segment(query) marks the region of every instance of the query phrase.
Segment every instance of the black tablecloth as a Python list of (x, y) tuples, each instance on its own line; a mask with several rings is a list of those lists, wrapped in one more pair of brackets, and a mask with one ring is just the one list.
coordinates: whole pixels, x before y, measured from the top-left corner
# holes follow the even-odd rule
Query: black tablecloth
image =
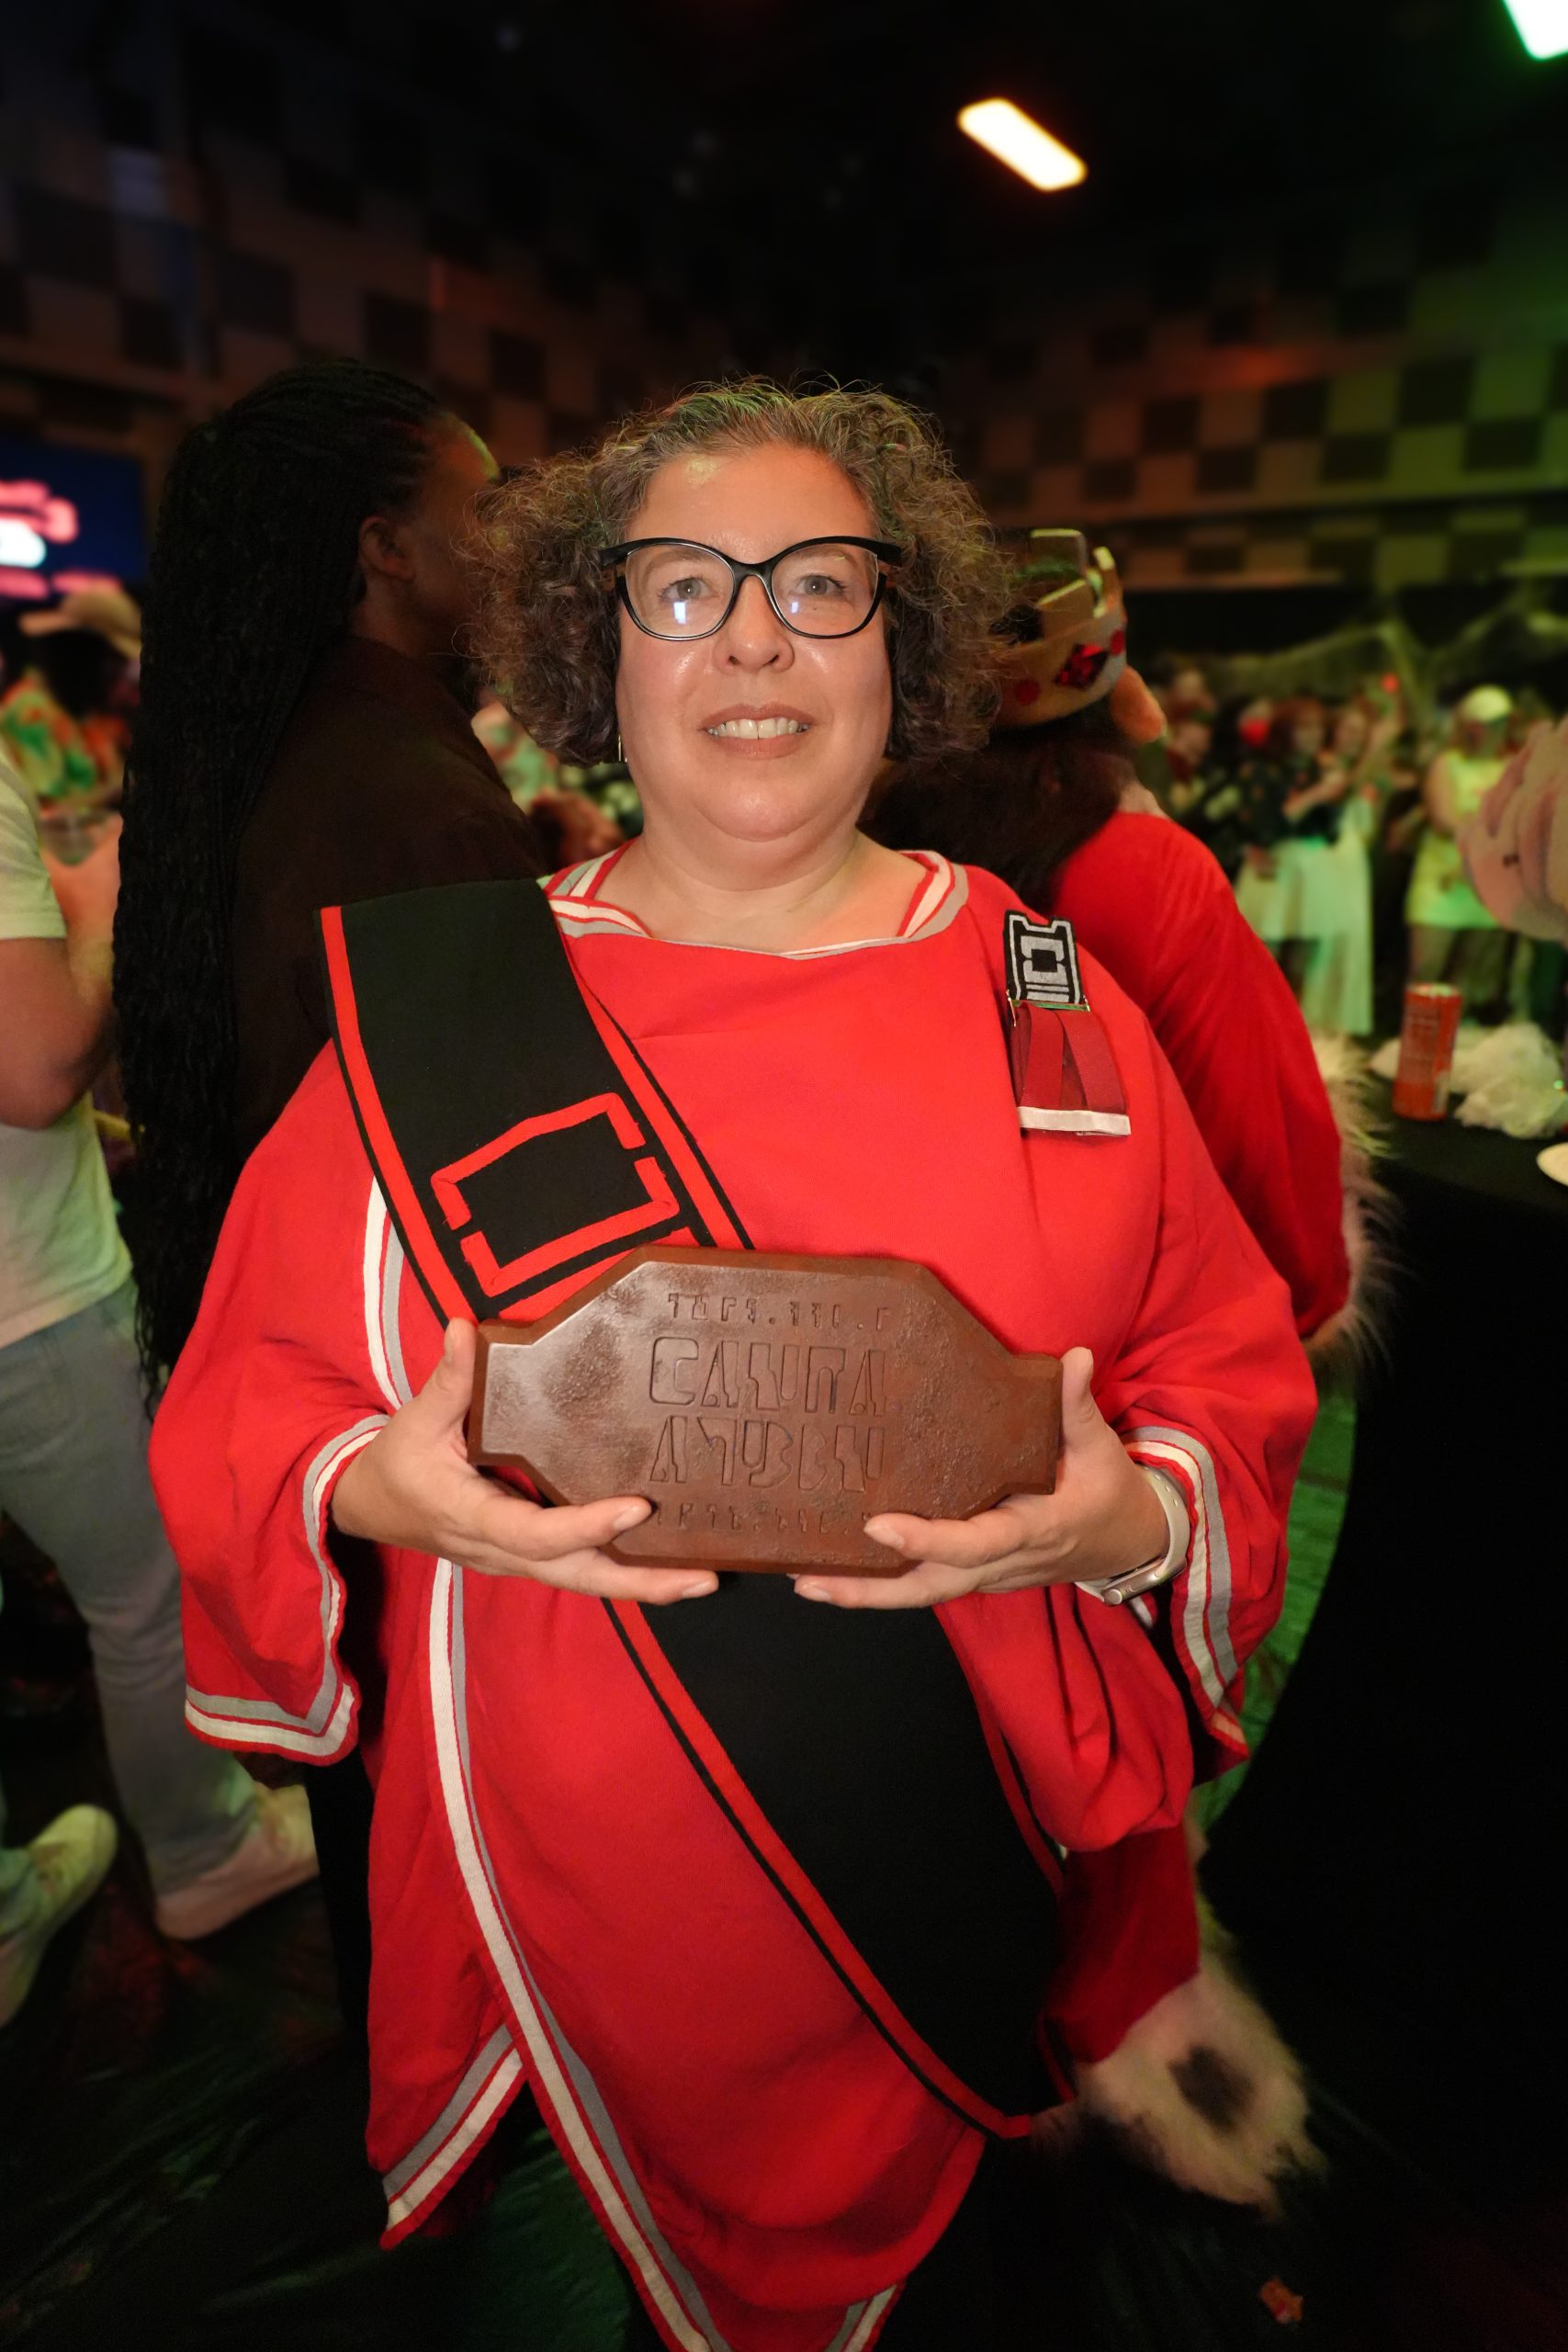
[(1456, 1210), (1463, 1201), (1488, 1202), (1540, 1222), (1542, 1236), (1554, 1227), (1559, 1250), (1568, 1242), (1568, 1187), (1545, 1177), (1536, 1162), (1549, 1137), (1520, 1141), (1492, 1129), (1462, 1127), (1452, 1118), (1432, 1123), (1393, 1119), (1388, 1109), (1390, 1088), (1379, 1086), (1376, 1105), (1391, 1151), (1379, 1169), (1401, 1200), (1413, 1204), (1426, 1195), (1440, 1213), (1443, 1203)]
[(1384, 1358), (1364, 1379), (1347, 1513), (1325, 1596), (1258, 1758), (1217, 1829), (1205, 1877), (1222, 1913), (1241, 1928), (1445, 2037), (1454, 2063), (1540, 2081), (1568, 2055), (1561, 1922), (1568, 1876), (1568, 1193), (1535, 1167), (1540, 1146), (1449, 1124), (1394, 1124), (1384, 1175), (1397, 1203), (1393, 1292), (1383, 1313)]

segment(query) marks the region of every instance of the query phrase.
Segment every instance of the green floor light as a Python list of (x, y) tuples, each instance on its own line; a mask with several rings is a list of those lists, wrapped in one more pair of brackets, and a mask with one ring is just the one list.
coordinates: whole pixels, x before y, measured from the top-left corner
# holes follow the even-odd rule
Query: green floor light
[(1568, 0), (1505, 0), (1522, 41), (1529, 54), (1537, 60), (1547, 60), (1568, 52)]

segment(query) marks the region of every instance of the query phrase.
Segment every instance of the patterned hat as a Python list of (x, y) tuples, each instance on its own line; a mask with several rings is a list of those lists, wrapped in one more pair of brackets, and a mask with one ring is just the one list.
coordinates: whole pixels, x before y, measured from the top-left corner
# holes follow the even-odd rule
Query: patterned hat
[(1126, 616), (1116, 564), (1108, 548), (1090, 549), (1082, 532), (1055, 528), (1032, 531), (1032, 555), (1050, 556), (1077, 575), (1049, 589), (1032, 602), (1040, 622), (1040, 635), (1005, 647), (1001, 654), (1002, 704), (996, 724), (1001, 729), (1032, 728), (1084, 707), (1108, 694), (1126, 667)]

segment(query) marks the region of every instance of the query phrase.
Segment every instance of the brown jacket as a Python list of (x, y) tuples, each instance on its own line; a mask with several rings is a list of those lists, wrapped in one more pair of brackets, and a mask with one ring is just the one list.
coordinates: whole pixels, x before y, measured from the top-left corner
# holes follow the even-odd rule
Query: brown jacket
[(237, 863), (232, 944), (238, 1050), (235, 1140), (247, 1156), (278, 1115), (331, 1033), (318, 949), (317, 911), (322, 907), (457, 881), (535, 876), (543, 866), (527, 820), (512, 801), (459, 704), (432, 668), (378, 643), (350, 638), (326, 655), (290, 722), (243, 834)]

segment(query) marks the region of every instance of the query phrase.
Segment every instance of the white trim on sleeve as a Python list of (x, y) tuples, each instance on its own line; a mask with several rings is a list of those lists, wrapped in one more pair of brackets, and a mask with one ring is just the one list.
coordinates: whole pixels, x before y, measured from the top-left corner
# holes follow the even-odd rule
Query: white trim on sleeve
[(324, 1547), (324, 1522), (331, 1484), (345, 1464), (384, 1428), (388, 1416), (378, 1411), (324, 1443), (310, 1464), (302, 1481), (301, 1501), (307, 1542), (321, 1579), (320, 1609), (323, 1656), (321, 1679), (314, 1701), (302, 1717), (272, 1702), (207, 1693), (186, 1686), (186, 1718), (192, 1728), (230, 1744), (276, 1747), (306, 1755), (331, 1757), (342, 1744), (352, 1711), (353, 1693), (335, 1666), (333, 1649), (342, 1614), (342, 1584)]
[(1232, 1743), (1243, 1745), (1243, 1735), (1228, 1702), (1228, 1691), (1238, 1672), (1229, 1627), (1233, 1582), (1228, 1537), (1220, 1503), (1217, 1473), (1209, 1449), (1189, 1431), (1148, 1424), (1125, 1430), (1123, 1439), (1131, 1454), (1145, 1466), (1168, 1468), (1177, 1474), (1193, 1500), (1192, 1528), (1187, 1586), (1179, 1608), (1172, 1611), (1173, 1630), (1199, 1689), (1213, 1712), (1214, 1730)]

